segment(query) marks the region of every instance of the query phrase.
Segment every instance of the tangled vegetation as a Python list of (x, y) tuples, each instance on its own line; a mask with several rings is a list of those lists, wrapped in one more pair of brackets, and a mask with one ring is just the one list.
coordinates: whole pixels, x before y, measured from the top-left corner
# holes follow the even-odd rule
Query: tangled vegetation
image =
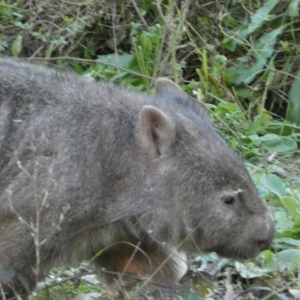
[[(43, 290), (36, 299), (114, 299), (300, 299), (299, 262), (300, 232), (300, 187), (298, 150), (300, 117), (300, 33), (299, 0), (268, 0), (264, 1), (250, 0), (213, 1), (197, 0), (113, 0), (58, 1), (34, 0), (0, 0), (0, 55), (14, 56), (72, 69), (85, 76), (117, 82), (137, 90), (144, 90), (151, 93), (155, 78), (163, 76), (168, 77), (181, 85), (185, 91), (207, 104), (214, 123), (229, 145), (245, 159), (248, 168), (260, 192), (272, 210), (276, 221), (276, 239), (272, 247), (250, 262), (235, 262), (217, 258), (214, 254), (191, 258), (191, 272), (182, 279), (182, 284), (176, 294), (169, 297), (163, 289), (150, 290), (139, 284), (129, 291), (122, 286), (110, 289), (90, 275), (78, 276), (79, 270), (56, 270), (46, 285), (52, 287)], [(0, 272), (0, 280), (6, 280)]]

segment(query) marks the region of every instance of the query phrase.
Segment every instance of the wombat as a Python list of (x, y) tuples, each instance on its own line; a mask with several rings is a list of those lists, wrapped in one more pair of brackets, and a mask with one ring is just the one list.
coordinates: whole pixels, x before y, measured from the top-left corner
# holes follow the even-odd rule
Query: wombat
[(33, 290), (37, 281), (43, 279), (53, 266), (68, 265), (85, 260), (91, 260), (98, 266), (114, 272), (134, 274), (139, 277), (151, 276), (154, 282), (173, 284), (179, 279), (178, 269), (180, 262), (176, 253), (215, 252), (222, 256), (235, 259), (245, 259), (254, 257), (269, 246), (274, 236), (274, 221), (266, 205), (259, 195), (241, 159), (228, 147), (209, 122), (204, 106), (184, 93), (179, 86), (167, 79), (157, 79), (154, 96), (149, 96), (106, 82), (97, 82), (82, 76), (8, 58), (1, 58), (0, 63), (0, 269), (3, 288), (20, 293)]

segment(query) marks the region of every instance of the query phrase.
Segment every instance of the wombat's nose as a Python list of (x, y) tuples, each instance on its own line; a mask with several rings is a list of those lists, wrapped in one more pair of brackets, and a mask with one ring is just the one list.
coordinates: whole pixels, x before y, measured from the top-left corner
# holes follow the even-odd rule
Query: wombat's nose
[(273, 219), (274, 218), (270, 218), (270, 219), (267, 226), (268, 230), (267, 234), (267, 238), (263, 240), (258, 241), (259, 248), (262, 250), (260, 251), (262, 251), (268, 248), (272, 241), (275, 235), (275, 225)]

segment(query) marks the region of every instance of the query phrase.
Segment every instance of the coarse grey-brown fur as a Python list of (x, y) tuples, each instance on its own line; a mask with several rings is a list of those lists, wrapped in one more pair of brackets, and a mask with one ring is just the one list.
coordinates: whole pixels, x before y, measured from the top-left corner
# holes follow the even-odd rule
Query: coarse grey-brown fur
[[(186, 95), (176, 84), (166, 79), (159, 79), (156, 84), (156, 96), (148, 96), (105, 82), (96, 82), (84, 77), (17, 60), (2, 58), (0, 63), (0, 273), (12, 271), (16, 274), (1, 284), (8, 290), (13, 287), (18, 293), (35, 288), (37, 271), (40, 280), (55, 266), (66, 265), (94, 258), (95, 264), (113, 271), (133, 273), (139, 276), (149, 276), (161, 266), (152, 280), (170, 284), (177, 282), (179, 262), (171, 249), (188, 253), (215, 251), (222, 256), (241, 259), (256, 256), (269, 245), (274, 235), (274, 222), (264, 202), (260, 197), (241, 159), (227, 146), (211, 125), (201, 104)], [(37, 270), (37, 252), (40, 260)], [(105, 247), (98, 257), (93, 257)], [(166, 264), (160, 265), (170, 256)], [(34, 239), (39, 245), (35, 248)]]

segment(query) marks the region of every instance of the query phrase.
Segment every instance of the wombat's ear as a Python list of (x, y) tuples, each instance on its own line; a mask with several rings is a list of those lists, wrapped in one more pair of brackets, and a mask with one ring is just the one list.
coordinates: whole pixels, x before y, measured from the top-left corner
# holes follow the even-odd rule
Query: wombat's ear
[(186, 96), (186, 95), (178, 85), (172, 81), (166, 78), (158, 78), (155, 84), (155, 94), (158, 95), (164, 94), (167, 93), (177, 94), (178, 95), (187, 97)]
[(144, 105), (140, 113), (139, 120), (139, 134), (138, 138), (141, 146), (143, 148), (148, 152), (152, 154), (159, 155), (166, 151), (174, 140), (175, 136), (175, 126), (170, 118), (163, 111), (156, 107), (148, 105)]

